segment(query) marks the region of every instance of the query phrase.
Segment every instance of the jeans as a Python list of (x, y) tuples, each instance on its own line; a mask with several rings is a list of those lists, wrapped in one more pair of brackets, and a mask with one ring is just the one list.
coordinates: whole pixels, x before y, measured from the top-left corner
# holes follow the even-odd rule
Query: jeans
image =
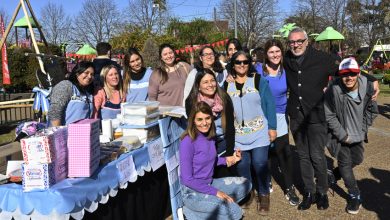
[(241, 151), (242, 158), (237, 164), (237, 171), (239, 175), (245, 177), (252, 183), (251, 169), (251, 165), (252, 166), (256, 175), (258, 185), (255, 187), (259, 194), (260, 195), (269, 195), (269, 182), (268, 175), (269, 177), (268, 160), (268, 154), (269, 146), (262, 146), (264, 147), (259, 147), (246, 151)]
[(348, 193), (355, 196), (360, 195), (360, 192), (353, 172), (353, 168), (357, 165), (361, 164), (363, 160), (363, 154), (364, 150), (362, 141), (361, 143), (350, 144), (352, 145), (342, 144), (339, 152), (337, 157), (338, 163), (338, 167), (342, 178), (343, 178), (345, 185), (348, 190)]
[(183, 200), (184, 205), (183, 210), (184, 214), (188, 220), (218, 220), (233, 219), (231, 220), (241, 219), (243, 214), (242, 210), (237, 203), (243, 199), (250, 192), (251, 188), (251, 183), (246, 179), (242, 177), (227, 177), (221, 178), (213, 179), (212, 186), (228, 195), (233, 198), (235, 202), (230, 203), (223, 200), (213, 195), (204, 194), (193, 190), (183, 185), (182, 184), (181, 192)]
[[(290, 128), (296, 145), (299, 158), (300, 167), (302, 180), (303, 180), (305, 192), (310, 193), (318, 192), (325, 195), (328, 189), (327, 174), (327, 162), (325, 156), (325, 146), (327, 135), (327, 127), (326, 122), (320, 123), (308, 123), (300, 110), (297, 118), (290, 119)], [(317, 177), (317, 184), (314, 183), (314, 177)]]

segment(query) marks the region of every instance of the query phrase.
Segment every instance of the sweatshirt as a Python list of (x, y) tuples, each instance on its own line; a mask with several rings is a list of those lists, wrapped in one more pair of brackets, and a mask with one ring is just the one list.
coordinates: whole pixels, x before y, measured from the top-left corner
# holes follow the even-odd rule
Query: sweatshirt
[(218, 190), (215, 187), (211, 186), (212, 180), (212, 176), (214, 172), (214, 166), (219, 165), (226, 165), (226, 159), (222, 157), (217, 157), (215, 142), (213, 139), (208, 139), (203, 133), (198, 133), (198, 134), (195, 140), (193, 140), (187, 135), (181, 140), (179, 152), (180, 154), (180, 177), (181, 183), (190, 188), (200, 193), (212, 195), (216, 195)]

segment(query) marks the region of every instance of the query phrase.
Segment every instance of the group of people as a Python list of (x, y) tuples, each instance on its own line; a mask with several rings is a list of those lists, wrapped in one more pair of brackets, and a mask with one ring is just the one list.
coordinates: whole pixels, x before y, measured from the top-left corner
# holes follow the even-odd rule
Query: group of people
[[(366, 138), (367, 130), (378, 112), (375, 101), (379, 91), (375, 77), (361, 75), (357, 62), (352, 58), (345, 59), (339, 64), (327, 54), (309, 46), (307, 33), (302, 28), (295, 28), (289, 34), (287, 42), (288, 51), (284, 52), (284, 46), (279, 40), (271, 39), (265, 43), (263, 49), (254, 51), (255, 59), (244, 50), (237, 39), (230, 39), (226, 46), (227, 63), (223, 64), (217, 58), (217, 53), (213, 47), (205, 46), (199, 50), (199, 60), (193, 67), (185, 62), (177, 60), (174, 48), (168, 44), (162, 44), (159, 49), (160, 67), (153, 70), (145, 66), (142, 56), (134, 47), (125, 52), (123, 69), (109, 59), (111, 48), (108, 43), (99, 43), (96, 48), (99, 56), (92, 62), (81, 62), (76, 65), (68, 79), (57, 84), (52, 90), (49, 120), (53, 126), (65, 125), (84, 118), (114, 118), (120, 111), (120, 103), (150, 100), (159, 101), (161, 105), (184, 106), (188, 117), (188, 127), (182, 135), (180, 147), (180, 179), (186, 219), (242, 219), (243, 209), (257, 197), (257, 209), (260, 215), (267, 215), (270, 210), (271, 176), (268, 163), (269, 159), (276, 159), (283, 178), (283, 190), (290, 205), (297, 205), (299, 210), (307, 210), (315, 203), (318, 209), (323, 210), (329, 207), (327, 193), (329, 185), (328, 178), (334, 183), (342, 177), (350, 195), (345, 211), (352, 214), (358, 213), (361, 203), (360, 194), (352, 168), (363, 161), (363, 142)], [(301, 202), (295, 191), (293, 176), (293, 163), (299, 163), (303, 182), (303, 198)], [(332, 154), (338, 161), (338, 167), (329, 172), (325, 156), (325, 147), (329, 148)], [(290, 128), (300, 160), (295, 162), (292, 157), (293, 150), (288, 141)], [(270, 150), (275, 154), (276, 158), (269, 158)]]

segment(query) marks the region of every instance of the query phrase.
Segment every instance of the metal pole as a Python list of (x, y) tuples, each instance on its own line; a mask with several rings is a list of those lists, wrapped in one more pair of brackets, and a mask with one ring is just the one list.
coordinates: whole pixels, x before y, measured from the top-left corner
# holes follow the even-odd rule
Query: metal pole
[(234, 0), (234, 24), (235, 34), (235, 38), (237, 38), (237, 0)]

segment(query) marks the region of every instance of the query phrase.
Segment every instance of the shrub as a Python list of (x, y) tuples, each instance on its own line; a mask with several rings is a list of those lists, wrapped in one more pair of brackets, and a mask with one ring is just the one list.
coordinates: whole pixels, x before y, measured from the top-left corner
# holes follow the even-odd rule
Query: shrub
[(385, 74), (383, 78), (383, 83), (386, 84), (390, 84), (390, 73), (386, 74)]

